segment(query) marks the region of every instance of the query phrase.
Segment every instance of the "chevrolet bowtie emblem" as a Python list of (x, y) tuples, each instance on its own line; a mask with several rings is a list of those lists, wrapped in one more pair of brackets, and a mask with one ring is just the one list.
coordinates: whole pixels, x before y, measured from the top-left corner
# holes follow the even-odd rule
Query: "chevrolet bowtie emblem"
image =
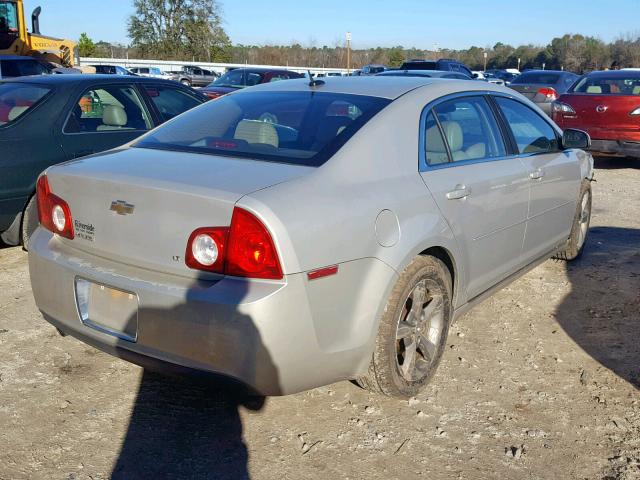
[(116, 201), (112, 201), (111, 205), (110, 210), (115, 212), (120, 215), (133, 214), (135, 206), (126, 202), (121, 200)]

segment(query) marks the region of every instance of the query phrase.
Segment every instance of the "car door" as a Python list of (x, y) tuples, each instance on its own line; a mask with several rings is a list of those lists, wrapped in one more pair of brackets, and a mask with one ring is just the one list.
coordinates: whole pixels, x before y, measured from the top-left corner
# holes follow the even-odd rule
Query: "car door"
[(67, 105), (67, 115), (60, 136), (62, 146), (69, 159), (76, 158), (103, 151), (128, 143), (153, 127), (150, 115), (146, 106), (139, 93), (133, 84), (123, 83), (86, 86), (76, 94), (74, 99)]
[(517, 156), (511, 155), (502, 130), (486, 97), (477, 94), (463, 95), (437, 103), (423, 112), (421, 132), (421, 176), (454, 234), (462, 253), (462, 264), (468, 299), (475, 297), (521, 267), (521, 250), (524, 237), (528, 200), (528, 182), (525, 167)]
[(549, 121), (527, 105), (515, 99), (495, 96), (494, 100), (507, 123), (521, 159), (526, 169), (530, 191), (530, 196), (525, 237), (522, 256), (531, 261), (544, 254), (568, 238), (574, 215), (581, 181), (580, 168), (574, 152), (570, 150), (561, 151), (559, 134)]

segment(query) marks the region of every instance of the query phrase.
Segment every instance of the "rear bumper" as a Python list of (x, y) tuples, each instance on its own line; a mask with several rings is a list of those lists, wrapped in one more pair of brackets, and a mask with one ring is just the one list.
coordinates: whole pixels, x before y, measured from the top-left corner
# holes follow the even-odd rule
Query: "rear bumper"
[[(190, 279), (148, 271), (82, 253), (65, 245), (45, 230), (38, 228), (30, 240), (29, 263), (32, 286), (36, 303), (46, 320), (64, 332), (104, 351), (146, 367), (177, 372), (193, 371), (230, 377), (265, 395), (289, 394), (356, 376), (367, 368), (377, 327), (378, 307), (396, 275), (391, 268), (376, 259), (364, 259), (341, 264), (339, 276), (309, 282), (304, 274), (287, 275), (283, 282), (257, 281), (226, 277), (215, 281)], [(81, 323), (75, 296), (75, 282), (78, 277), (134, 293), (138, 296), (137, 341), (131, 342), (97, 330)], [(351, 308), (341, 308), (337, 316), (330, 306), (351, 302)], [(352, 279), (362, 277), (360, 286)]]
[(597, 153), (602, 153), (622, 155), (631, 157), (640, 158), (640, 142), (635, 142), (620, 140), (606, 140), (592, 139), (590, 151)]

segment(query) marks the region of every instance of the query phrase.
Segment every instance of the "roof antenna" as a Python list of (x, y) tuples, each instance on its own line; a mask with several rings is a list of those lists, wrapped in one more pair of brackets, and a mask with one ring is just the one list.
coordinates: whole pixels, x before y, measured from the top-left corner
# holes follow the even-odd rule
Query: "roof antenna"
[(323, 85), (326, 83), (322, 80), (314, 79), (310, 70), (307, 70), (308, 74), (310, 79), (309, 86), (312, 87)]

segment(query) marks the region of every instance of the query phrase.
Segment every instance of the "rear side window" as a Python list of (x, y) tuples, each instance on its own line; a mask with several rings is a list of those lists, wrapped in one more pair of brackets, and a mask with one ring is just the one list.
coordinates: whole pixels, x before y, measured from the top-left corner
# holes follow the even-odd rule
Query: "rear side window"
[(549, 73), (539, 72), (533, 72), (529, 73), (525, 72), (514, 79), (511, 83), (514, 84), (533, 84), (550, 85), (554, 85), (558, 82), (560, 78), (560, 74)]
[(16, 83), (4, 83), (0, 85), (0, 127), (12, 123), (23, 116), (47, 95), (50, 91), (48, 87)]
[(634, 95), (640, 95), (640, 74), (625, 76), (607, 76), (603, 75), (583, 77), (572, 89), (572, 93), (603, 94)]
[[(452, 161), (474, 160), (501, 157), (506, 156), (506, 150), (502, 136), (492, 111), (484, 97), (463, 97), (438, 104), (432, 112), (437, 118), (440, 129), (446, 141)], [(434, 131), (430, 132), (427, 124), (426, 143), (427, 158), (432, 158), (439, 163), (441, 147), (438, 142)]]
[(246, 92), (228, 95), (186, 113), (141, 139), (135, 146), (139, 147), (213, 154), (297, 164), (309, 166), (319, 166), (329, 158), (371, 118), (391, 101), (369, 96), (306, 91), (302, 92)]
[(85, 91), (77, 103), (73, 106), (64, 129), (64, 133), (82, 133), (105, 132), (132, 130), (149, 130), (152, 125), (142, 101), (132, 86), (120, 85), (111, 85), (98, 88), (92, 88)]
[(554, 151), (558, 150), (558, 141), (556, 133), (552, 126), (539, 115), (528, 107), (517, 101), (501, 97), (494, 97), (503, 114), (511, 130), (520, 154), (531, 153), (541, 153)]
[(159, 111), (162, 117), (163, 121), (167, 121), (184, 112), (204, 102), (182, 90), (175, 88), (154, 85), (145, 87), (147, 93), (156, 107)]

